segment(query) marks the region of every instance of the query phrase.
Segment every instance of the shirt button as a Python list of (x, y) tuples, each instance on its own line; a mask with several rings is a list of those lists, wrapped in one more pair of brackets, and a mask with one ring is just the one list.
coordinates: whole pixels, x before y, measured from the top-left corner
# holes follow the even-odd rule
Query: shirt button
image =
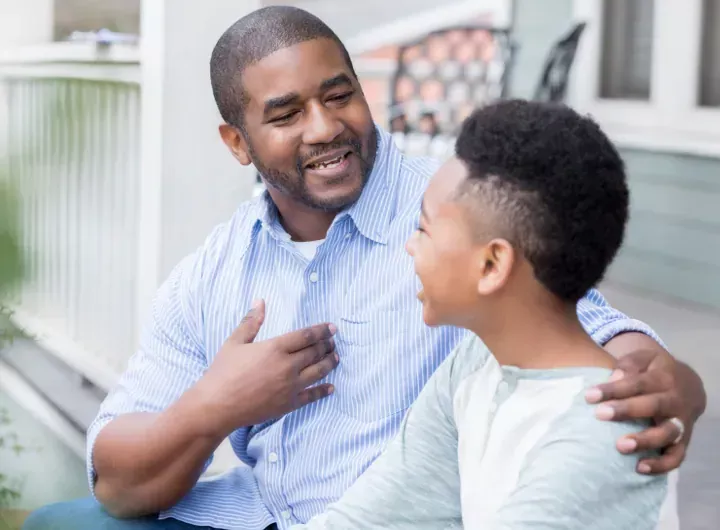
[(309, 276), (309, 278), (312, 283), (316, 283), (318, 281), (319, 277), (317, 273), (318, 272), (312, 272)]
[(270, 454), (269, 452), (268, 458), (269, 462), (274, 463), (275, 463), (278, 461), (278, 457), (277, 453), (273, 452), (271, 452)]
[(282, 512), (281, 515), (285, 520), (289, 520), (291, 517), (291, 512), (288, 510), (286, 510)]
[(508, 390), (509, 386), (507, 382), (505, 381), (501, 381), (498, 386), (498, 389), (497, 389), (499, 393), (506, 393)]
[(346, 241), (347, 240), (351, 238), (351, 234), (349, 233), (348, 232), (345, 236)]

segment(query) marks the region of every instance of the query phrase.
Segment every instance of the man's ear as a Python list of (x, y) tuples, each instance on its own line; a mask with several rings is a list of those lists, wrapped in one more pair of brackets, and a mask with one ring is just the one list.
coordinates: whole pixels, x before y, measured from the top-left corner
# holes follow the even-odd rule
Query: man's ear
[(251, 164), (252, 161), (249, 155), (249, 150), (244, 135), (236, 128), (226, 123), (222, 123), (218, 128), (221, 138), (233, 155), (241, 164), (246, 166)]
[(505, 239), (494, 239), (484, 246), (479, 253), (478, 260), (478, 265), (480, 270), (477, 285), (478, 294), (485, 296), (493, 294), (497, 292), (505, 286), (512, 272), (515, 261), (515, 251), (511, 244)]

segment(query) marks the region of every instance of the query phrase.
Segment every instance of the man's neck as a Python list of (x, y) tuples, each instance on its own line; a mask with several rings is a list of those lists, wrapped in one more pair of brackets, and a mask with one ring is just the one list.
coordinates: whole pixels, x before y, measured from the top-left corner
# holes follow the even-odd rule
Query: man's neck
[(316, 241), (324, 239), (336, 215), (335, 213), (319, 212), (315, 211), (309, 212), (301, 211), (299, 212), (295, 211), (290, 215), (284, 215), (280, 211), (280, 222), (293, 241), (302, 242)]
[(328, 230), (337, 214), (336, 212), (328, 212), (311, 208), (291, 201), (285, 197), (276, 193), (271, 192), (270, 195), (277, 209), (280, 223), (293, 241), (301, 242), (316, 241), (321, 240), (325, 238)]
[(612, 368), (615, 362), (612, 356), (597, 346), (587, 334), (577, 318), (576, 308), (558, 302), (536, 303), (519, 303), (515, 302), (493, 311), (492, 316), (484, 318), (471, 328), (484, 342), (501, 365), (509, 365), (530, 369), (544, 369), (579, 366), (592, 366)]

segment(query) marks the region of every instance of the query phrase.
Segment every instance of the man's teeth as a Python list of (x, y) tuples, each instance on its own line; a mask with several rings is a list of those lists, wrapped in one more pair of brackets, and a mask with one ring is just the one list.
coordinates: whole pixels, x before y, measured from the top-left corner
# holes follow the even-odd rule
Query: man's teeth
[(342, 163), (346, 155), (343, 155), (329, 161), (312, 165), (311, 167), (316, 169), (319, 168), (332, 168), (337, 166)]

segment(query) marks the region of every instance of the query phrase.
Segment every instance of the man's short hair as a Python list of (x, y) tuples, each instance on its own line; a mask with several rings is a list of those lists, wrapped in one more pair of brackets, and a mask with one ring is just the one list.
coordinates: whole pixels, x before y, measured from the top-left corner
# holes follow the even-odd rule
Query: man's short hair
[(225, 31), (218, 41), (212, 53), (210, 64), (212, 89), (218, 109), (225, 122), (236, 127), (243, 128), (244, 109), (247, 102), (247, 97), (243, 90), (241, 76), (245, 69), (276, 51), (307, 41), (322, 38), (330, 39), (339, 46), (352, 73), (356, 76), (350, 57), (345, 47), (337, 36), (324, 22), (314, 15), (304, 10), (288, 6), (269, 6), (257, 10), (241, 18)]
[(576, 302), (601, 280), (621, 245), (628, 216), (629, 199), (624, 164), (617, 150), (595, 122), (564, 105), (510, 100), (487, 106), (476, 111), (464, 121), (456, 146), (457, 157), (467, 166), (469, 175), (460, 192), (461, 199), (475, 202), (478, 215), (488, 215), (494, 237), (505, 237), (529, 261), (539, 282), (558, 297), (569, 302)]

